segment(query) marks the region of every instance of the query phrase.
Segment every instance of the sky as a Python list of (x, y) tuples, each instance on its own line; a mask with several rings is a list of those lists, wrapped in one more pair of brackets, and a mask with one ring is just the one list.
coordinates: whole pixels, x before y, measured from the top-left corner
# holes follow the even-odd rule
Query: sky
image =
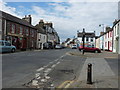
[(116, 2), (72, 2), (68, 1), (66, 2), (0, 2), (0, 10), (1, 10), (8, 13), (18, 17), (21, 18), (22, 18), (26, 15), (31, 15), (32, 17), (32, 24), (35, 25), (42, 19), (46, 22), (53, 22), (54, 27), (60, 37), (61, 41), (65, 41), (68, 38), (72, 38), (75, 36), (77, 36), (77, 31), (83, 32), (82, 31), (84, 27), (86, 32), (91, 32), (95, 31), (97, 36), (102, 31), (103, 31), (102, 27), (99, 27), (99, 24), (104, 24), (105, 27), (108, 26), (112, 27), (113, 23), (114, 20), (118, 18), (118, 3)]

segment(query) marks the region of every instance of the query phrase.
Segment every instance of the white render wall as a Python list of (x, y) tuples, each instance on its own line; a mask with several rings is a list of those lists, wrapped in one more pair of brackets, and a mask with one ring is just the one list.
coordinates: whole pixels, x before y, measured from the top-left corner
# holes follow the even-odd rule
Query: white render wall
[[(85, 37), (85, 43), (88, 43), (92, 45), (96, 46), (96, 41), (94, 36), (93, 41), (94, 42), (91, 42), (91, 38), (87, 39), (89, 40), (87, 42)], [(83, 37), (78, 37), (77, 40), (79, 40), (80, 44), (83, 43), (82, 38)]]
[(120, 20), (119, 23), (119, 31), (118, 29), (119, 33), (119, 48), (118, 46), (119, 50), (118, 54), (120, 54)]
[[(119, 38), (118, 40), (116, 39), (120, 37), (119, 35), (120, 29), (120, 22), (118, 23), (113, 27), (113, 32), (114, 30), (113, 34), (114, 32), (113, 37), (113, 52), (117, 53), (120, 52), (120, 47), (119, 40), (120, 42)], [(118, 26), (119, 23), (119, 28)], [(119, 30), (118, 31), (118, 29), (119, 29)]]
[(100, 38), (97, 38), (96, 41), (96, 48), (100, 48)]
[[(46, 41), (47, 40), (47, 36), (44, 34), (38, 33), (37, 36), (37, 48), (39, 48), (43, 49), (43, 45)], [(40, 38), (40, 42), (39, 40)]]

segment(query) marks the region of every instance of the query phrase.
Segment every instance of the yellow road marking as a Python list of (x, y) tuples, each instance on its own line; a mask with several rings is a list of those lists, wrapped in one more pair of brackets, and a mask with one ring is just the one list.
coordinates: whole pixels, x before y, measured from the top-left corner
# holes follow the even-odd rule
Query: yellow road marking
[(62, 88), (68, 81), (63, 82), (60, 86), (59, 84), (58, 88)]
[[(75, 81), (66, 81), (64, 82), (57, 87), (58, 88), (67, 88)], [(65, 84), (66, 84), (66, 85), (65, 86)]]
[(75, 81), (72, 81), (68, 83), (64, 88), (69, 88), (69, 86)]

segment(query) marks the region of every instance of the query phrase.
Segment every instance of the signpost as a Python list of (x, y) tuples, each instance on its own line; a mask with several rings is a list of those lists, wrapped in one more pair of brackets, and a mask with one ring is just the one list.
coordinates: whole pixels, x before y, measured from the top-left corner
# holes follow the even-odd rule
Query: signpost
[(83, 35), (82, 37), (83, 45), (83, 50), (82, 54), (84, 55), (84, 51), (85, 43), (85, 29), (83, 27), (83, 33), (82, 31)]

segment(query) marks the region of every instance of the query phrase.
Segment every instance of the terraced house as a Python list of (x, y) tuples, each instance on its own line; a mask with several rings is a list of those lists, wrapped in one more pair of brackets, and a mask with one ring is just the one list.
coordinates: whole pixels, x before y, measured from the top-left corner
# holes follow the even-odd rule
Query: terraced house
[(113, 24), (113, 33), (114, 31), (113, 36), (113, 42), (114, 40), (113, 45), (113, 52), (118, 53), (120, 54), (120, 18), (119, 20), (115, 20)]
[(24, 50), (34, 48), (35, 50), (36, 46), (37, 32), (37, 29), (32, 25), (31, 24), (32, 19), (31, 16), (32, 15), (26, 16), (22, 19), (19, 18), (9, 14), (2, 11), (0, 11), (1, 14), (2, 12), (2, 14), (0, 18), (2, 21), (2, 40), (6, 40), (10, 42), (11, 44), (16, 46), (17, 49)]

